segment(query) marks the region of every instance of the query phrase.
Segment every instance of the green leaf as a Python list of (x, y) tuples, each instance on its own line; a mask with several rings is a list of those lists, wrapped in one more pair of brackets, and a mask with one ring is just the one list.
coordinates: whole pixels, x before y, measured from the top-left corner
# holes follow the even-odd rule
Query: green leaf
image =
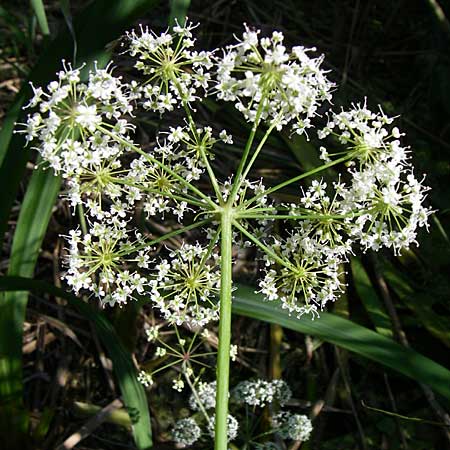
[(378, 333), (391, 338), (393, 337), (391, 320), (386, 312), (385, 312), (383, 304), (380, 300), (373, 286), (369, 277), (366, 272), (360, 258), (353, 257), (351, 260), (351, 267), (355, 288)]
[(151, 434), (151, 428), (146, 395), (142, 385), (138, 382), (135, 368), (129, 353), (121, 343), (113, 327), (101, 311), (97, 311), (87, 303), (83, 302), (75, 296), (62, 289), (45, 282), (27, 278), (6, 276), (0, 278), (0, 291), (31, 291), (35, 293), (44, 293), (65, 299), (71, 307), (75, 308), (81, 315), (91, 321), (113, 364), (113, 370), (120, 388), (126, 408), (131, 420), (135, 441), (138, 449), (145, 450), (152, 447)]
[(73, 55), (72, 60), (76, 62), (77, 56), (77, 40), (75, 32), (73, 23), (73, 19), (70, 8), (70, 0), (60, 0), (60, 7), (64, 17), (65, 22), (72, 37), (73, 43)]
[(48, 36), (50, 33), (46, 14), (44, 6), (42, 0), (31, 0), (31, 5), (35, 14), (40, 28), (42, 33), (44, 36)]
[(235, 313), (271, 323), (275, 323), (292, 330), (317, 337), (377, 362), (417, 381), (426, 384), (436, 392), (450, 400), (450, 371), (428, 358), (409, 348), (404, 347), (390, 339), (353, 322), (328, 313), (321, 313), (320, 318), (313, 321), (307, 318), (298, 319), (294, 316), (290, 316), (287, 311), (282, 309), (279, 302), (265, 302), (260, 294), (256, 294), (253, 288), (240, 285), (234, 293), (233, 309)]
[(183, 26), (186, 20), (187, 14), (191, 1), (189, 0), (170, 0), (170, 11), (169, 26), (172, 27), (176, 24), (176, 21)]
[(426, 329), (448, 347), (450, 347), (450, 320), (445, 316), (435, 313), (432, 308), (435, 300), (429, 293), (416, 289), (411, 281), (398, 271), (390, 264), (386, 264), (386, 268), (384, 272), (389, 285), (398, 296), (403, 303), (413, 312)]

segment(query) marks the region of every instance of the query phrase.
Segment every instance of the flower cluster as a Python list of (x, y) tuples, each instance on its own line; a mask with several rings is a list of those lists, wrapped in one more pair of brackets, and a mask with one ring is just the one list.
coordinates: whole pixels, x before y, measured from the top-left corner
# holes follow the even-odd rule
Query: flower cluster
[(172, 430), (172, 439), (176, 442), (180, 444), (185, 446), (189, 446), (193, 444), (200, 438), (201, 434), (201, 429), (193, 418), (189, 417), (189, 418), (178, 420)]
[(289, 439), (303, 442), (308, 440), (313, 429), (311, 422), (306, 415), (293, 414), (289, 412), (282, 411), (272, 418), (272, 424), (283, 439)]
[(263, 407), (267, 403), (277, 402), (281, 405), (283, 405), (289, 401), (292, 395), (290, 388), (284, 380), (276, 380), (268, 381), (260, 379), (255, 380), (249, 380), (241, 382), (237, 385), (233, 391), (233, 397), (236, 401), (253, 406)]
[[(250, 430), (256, 433), (261, 414), (261, 409), (268, 405), (275, 403), (279, 406), (284, 406), (292, 398), (292, 392), (288, 384), (282, 379), (268, 381), (259, 379), (240, 381), (232, 391), (230, 407), (232, 413), (228, 415), (228, 441), (238, 438), (239, 428), (245, 429), (243, 439), (250, 439), (253, 448), (263, 449), (278, 448), (270, 446), (270, 442), (258, 443), (259, 437), (268, 435), (267, 431), (262, 434), (252, 438)], [(214, 435), (215, 416), (211, 412), (215, 405), (216, 382), (200, 382), (192, 386), (193, 392), (189, 400), (189, 408), (197, 413), (187, 419), (183, 419), (177, 422), (172, 433), (173, 438), (178, 444), (191, 445), (195, 442), (188, 443), (189, 432), (185, 436), (178, 434), (182, 424), (187, 424), (187, 420), (192, 421), (192, 428), (195, 429), (196, 441), (202, 439), (201, 432), (196, 429), (206, 422), (206, 431), (212, 436)], [(273, 428), (269, 433), (276, 433), (283, 439), (307, 441), (312, 431), (312, 423), (305, 415), (294, 414), (283, 410), (272, 416), (272, 424)]]
[(298, 134), (304, 133), (306, 129), (312, 126), (311, 119), (317, 114), (317, 110), (321, 103), (331, 99), (330, 89), (334, 86), (326, 77), (321, 67), (323, 57), (311, 58), (307, 53), (314, 52), (314, 48), (308, 49), (300, 46), (294, 47), (290, 53), (283, 44), (284, 38), (282, 33), (275, 31), (270, 38), (259, 38), (259, 30), (253, 30), (247, 27), (238, 43), (228, 47), (221, 58), (217, 58), (217, 94), (219, 99), (234, 102), (236, 107), (247, 120), (255, 122), (262, 120), (270, 123), (275, 122), (278, 129), (291, 122), (295, 122), (293, 128)]
[[(112, 305), (117, 304), (122, 305), (135, 296), (144, 294), (149, 283), (148, 279), (135, 270), (130, 270), (127, 265), (137, 266), (139, 268), (148, 268), (151, 260), (150, 253), (153, 248), (145, 246), (139, 250), (135, 242), (130, 240), (123, 222), (115, 220), (110, 224), (105, 224), (101, 222), (95, 222), (90, 229), (89, 233), (82, 235), (80, 230), (71, 230), (69, 238), (70, 252), (68, 258), (68, 270), (65, 277), (66, 281), (77, 294), (82, 289), (92, 292), (100, 299), (102, 303)], [(136, 234), (136, 240), (140, 240), (142, 235)]]
[(192, 394), (189, 399), (189, 407), (194, 411), (198, 411), (202, 407), (207, 410), (215, 407), (215, 399), (217, 387), (216, 381), (211, 382), (209, 383), (200, 381), (196, 387), (197, 395)]
[(311, 314), (313, 319), (323, 309), (327, 302), (336, 300), (343, 287), (339, 278), (340, 272), (339, 268), (343, 260), (341, 255), (330, 246), (320, 243), (309, 235), (308, 230), (298, 228), (285, 240), (273, 239), (269, 245), (270, 254), (265, 254), (266, 270), (265, 276), (259, 283), (260, 290), (269, 301), (280, 300), (283, 307), (300, 318), (303, 314)]
[[(371, 249), (376, 251), (382, 247), (392, 248), (397, 253), (416, 242), (417, 228), (426, 227), (431, 210), (423, 205), (428, 188), (414, 177), (413, 168), (408, 158), (408, 149), (401, 146), (399, 139), (402, 135), (397, 127), (389, 128), (394, 119), (387, 116), (382, 111), (375, 113), (369, 110), (365, 104), (357, 104), (351, 110), (332, 114), (326, 127), (319, 132), (319, 137), (324, 138), (330, 134), (337, 138), (346, 149), (338, 154), (352, 161), (348, 169), (351, 179), (347, 185), (340, 184), (339, 191), (343, 207), (348, 211), (359, 211), (360, 213), (352, 223), (349, 233), (353, 241), (358, 241), (364, 250)], [(334, 157), (323, 150), (322, 157), (327, 160)]]
[(178, 25), (173, 28), (172, 33), (165, 32), (158, 35), (141, 26), (140, 31), (128, 33), (129, 45), (129, 52), (132, 57), (136, 57), (135, 67), (147, 77), (146, 82), (141, 89), (143, 108), (161, 113), (172, 110), (177, 106), (199, 100), (207, 91), (211, 76), (210, 70), (212, 66), (211, 52), (205, 51), (196, 51), (191, 48), (196, 44), (191, 31), (196, 27), (191, 22), (182, 27)]
[(156, 279), (151, 280), (151, 298), (153, 302), (160, 310), (166, 319), (179, 325), (185, 322), (195, 327), (204, 325), (213, 320), (218, 320), (219, 304), (214, 297), (220, 292), (220, 276), (217, 253), (212, 252), (212, 249), (203, 247), (199, 244), (191, 245), (184, 242), (180, 248), (171, 252), (168, 259), (163, 259), (156, 267), (157, 274)]
[(29, 115), (25, 124), (25, 129), (20, 131), (26, 134), (26, 142), (33, 142), (44, 160), (58, 173), (62, 172), (64, 177), (69, 177), (79, 172), (83, 166), (83, 159), (102, 161), (104, 154), (109, 152), (102, 147), (109, 147), (111, 133), (126, 139), (133, 126), (121, 117), (130, 114), (132, 110), (131, 102), (133, 97), (126, 84), (122, 83), (121, 78), (113, 76), (109, 68), (90, 70), (87, 83), (81, 81), (81, 68), (76, 69), (64, 64), (64, 68), (57, 74), (58, 80), (50, 83), (45, 90), (33, 87), (34, 95), (26, 108), (38, 109), (34, 113)]
[[(216, 224), (222, 207), (233, 196), (234, 217), (233, 240), (238, 247), (256, 246), (264, 252), (265, 272), (258, 286), (267, 300), (280, 299), (284, 308), (300, 317), (304, 314), (318, 315), (328, 301), (334, 301), (343, 289), (340, 279), (340, 267), (356, 243), (364, 250), (389, 247), (397, 253), (416, 242), (417, 228), (426, 227), (430, 209), (424, 206), (427, 188), (414, 177), (407, 149), (400, 144), (402, 134), (383, 111), (373, 112), (364, 105), (354, 105), (350, 110), (328, 114), (328, 124), (317, 133), (321, 140), (333, 135), (344, 150), (330, 153), (322, 146), (321, 158), (329, 164), (347, 162), (347, 173), (332, 184), (316, 179), (306, 188), (302, 188), (297, 203), (276, 204), (261, 180), (251, 181), (249, 170), (273, 127), (281, 128), (290, 123), (299, 134), (314, 125), (312, 121), (322, 103), (330, 100), (333, 86), (321, 67), (322, 59), (310, 56), (314, 50), (298, 46), (289, 51), (285, 48), (283, 33), (275, 32), (269, 37), (261, 37), (259, 31), (246, 26), (242, 38), (221, 52), (194, 51), (193, 24), (188, 23), (158, 35), (145, 28), (128, 33), (128, 53), (136, 59), (136, 68), (143, 73), (145, 81), (125, 83), (109, 70), (96, 67), (89, 74), (86, 82), (81, 82), (81, 71), (66, 65), (46, 90), (33, 87), (34, 95), (27, 107), (38, 109), (28, 117), (25, 130), (27, 142), (33, 141), (45, 161), (66, 180), (68, 198), (73, 206), (81, 206), (87, 215), (90, 229), (84, 237), (79, 230), (71, 232), (69, 266), (66, 279), (75, 291), (88, 290), (107, 304), (122, 304), (137, 295), (148, 295), (169, 322), (201, 326), (218, 318), (220, 275), (215, 241), (205, 248), (184, 241), (181, 247), (156, 262), (154, 275), (150, 270), (150, 246), (136, 242), (144, 238), (140, 234), (130, 240), (130, 224), (136, 210), (142, 210), (147, 218), (173, 216), (179, 221), (202, 216)], [(253, 132), (262, 122), (271, 125), (240, 176), (226, 180), (216, 179), (211, 163), (220, 151), (216, 144), (233, 144), (233, 138), (224, 130), (217, 135), (211, 127), (195, 125), (190, 104), (204, 95), (215, 95), (221, 100), (233, 102), (249, 121), (255, 122)], [(182, 105), (186, 108), (186, 122), (159, 134), (153, 149), (145, 150), (132, 142), (131, 105), (140, 97), (145, 108), (161, 113)], [(291, 231), (278, 237), (274, 231), (273, 221), (284, 212)], [(208, 237), (218, 240), (220, 231), (209, 230)], [(248, 150), (253, 149), (251, 137)]]

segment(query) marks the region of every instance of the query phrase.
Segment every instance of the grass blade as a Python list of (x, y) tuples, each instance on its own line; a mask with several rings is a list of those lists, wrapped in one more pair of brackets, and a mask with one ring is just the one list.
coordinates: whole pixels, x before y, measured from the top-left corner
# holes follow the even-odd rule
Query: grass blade
[(102, 312), (96, 310), (86, 303), (64, 290), (45, 282), (21, 277), (11, 277), (0, 277), (0, 291), (31, 291), (37, 293), (45, 293), (57, 297), (63, 298), (68, 302), (69, 306), (75, 308), (77, 312), (92, 322), (99, 337), (106, 349), (113, 364), (113, 369), (119, 385), (132, 425), (136, 445), (139, 450), (146, 450), (152, 447), (150, 418), (148, 411), (147, 399), (143, 387), (137, 380), (136, 371), (129, 353), (122, 344), (111, 324)]
[(392, 340), (360, 325), (329, 313), (322, 313), (320, 318), (313, 321), (308, 319), (298, 319), (294, 316), (289, 316), (288, 312), (282, 309), (278, 302), (264, 302), (261, 295), (255, 293), (253, 288), (240, 285), (234, 293), (233, 308), (234, 313), (246, 316), (271, 323), (275, 323), (292, 330), (317, 337), (377, 362), (430, 387), (431, 389), (450, 400), (450, 371), (442, 366), (409, 348), (404, 347)]
[(428, 331), (445, 345), (450, 348), (450, 320), (444, 315), (438, 314), (432, 310), (435, 302), (435, 298), (427, 292), (415, 288), (413, 282), (408, 279), (390, 264), (386, 264), (386, 268), (384, 272), (389, 285), (405, 305), (415, 314), (418, 319)]
[(45, 36), (49, 36), (50, 34), (47, 18), (44, 6), (42, 0), (31, 0), (31, 5), (42, 33)]
[(169, 26), (172, 27), (176, 24), (176, 21), (183, 26), (186, 20), (187, 14), (191, 1), (189, 0), (170, 0), (170, 11)]
[(375, 290), (368, 275), (367, 274), (361, 261), (359, 258), (353, 257), (351, 260), (351, 267), (355, 288), (378, 333), (387, 337), (393, 337), (391, 320), (386, 312), (385, 313), (384, 307)]
[(66, 24), (71, 35), (73, 40), (73, 56), (72, 60), (76, 62), (77, 56), (77, 40), (73, 24), (73, 20), (70, 8), (70, 0), (60, 0), (60, 7), (64, 17)]

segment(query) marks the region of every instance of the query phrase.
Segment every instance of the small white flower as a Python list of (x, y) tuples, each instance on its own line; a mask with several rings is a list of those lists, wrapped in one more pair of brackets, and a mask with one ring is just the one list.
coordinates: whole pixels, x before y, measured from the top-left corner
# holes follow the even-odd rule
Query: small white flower
[(173, 384), (172, 388), (177, 391), (181, 393), (184, 388), (184, 381), (181, 379), (175, 379), (174, 381), (173, 379)]
[(201, 429), (193, 418), (185, 418), (177, 421), (172, 431), (172, 439), (179, 444), (185, 446), (189, 446), (193, 444), (200, 438), (201, 434)]
[(140, 371), (138, 375), (138, 381), (146, 387), (149, 387), (153, 385), (153, 380), (152, 376), (148, 373), (144, 371)]

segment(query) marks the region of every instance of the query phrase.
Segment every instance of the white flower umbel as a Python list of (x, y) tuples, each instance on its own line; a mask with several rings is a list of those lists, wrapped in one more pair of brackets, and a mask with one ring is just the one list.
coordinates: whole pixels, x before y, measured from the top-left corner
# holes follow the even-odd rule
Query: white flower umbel
[(345, 146), (345, 150), (339, 151), (330, 155), (326, 151), (322, 150), (322, 157), (325, 161), (331, 156), (340, 156), (345, 154), (359, 163), (360, 167), (366, 164), (376, 162), (394, 162), (394, 165), (404, 165), (408, 158), (408, 149), (401, 146), (399, 138), (403, 135), (397, 127), (389, 127), (395, 119), (385, 115), (383, 111), (375, 112), (370, 111), (365, 104), (352, 105), (352, 109), (338, 113), (331, 113), (326, 127), (318, 131), (319, 138), (323, 139), (329, 135), (336, 137), (340, 143)]
[(181, 248), (170, 253), (169, 259), (163, 259), (156, 267), (156, 278), (150, 282), (152, 290), (151, 297), (153, 302), (170, 322), (180, 325), (184, 322), (196, 327), (203, 326), (209, 322), (218, 319), (219, 305), (214, 299), (220, 288), (220, 275), (218, 261), (218, 255), (208, 248), (203, 247), (199, 244), (194, 245), (183, 243)]
[(301, 46), (294, 47), (289, 52), (283, 44), (284, 35), (276, 30), (271, 37), (259, 38), (260, 31), (247, 27), (237, 44), (230, 45), (217, 60), (217, 79), (218, 83), (216, 87), (218, 98), (235, 103), (236, 108), (244, 115), (247, 120), (257, 122), (261, 119), (270, 123), (275, 120), (277, 129), (281, 129), (283, 125), (293, 122), (293, 129), (300, 135), (312, 126), (311, 120), (317, 113), (317, 109), (323, 102), (331, 99), (330, 91), (334, 85), (326, 79), (325, 72), (320, 68), (323, 57), (311, 58), (307, 53), (314, 52), (314, 48), (308, 49)]
[[(102, 69), (96, 68), (90, 72), (87, 83), (81, 81), (80, 69), (73, 69), (70, 65), (63, 62), (64, 68), (58, 74), (58, 80), (50, 83), (45, 90), (33, 87), (34, 95), (27, 107), (38, 110), (27, 117), (27, 121), (24, 125), (25, 129), (20, 131), (26, 134), (26, 142), (32, 142), (43, 158), (57, 172), (72, 174), (79, 163), (80, 158), (92, 158), (91, 137), (96, 133), (105, 134), (104, 130), (125, 138), (133, 126), (120, 117), (130, 114), (132, 109), (127, 85), (123, 84), (120, 78), (112, 75), (110, 68)], [(109, 135), (105, 135), (105, 139), (109, 141)]]
[(141, 26), (140, 31), (128, 33), (130, 55), (138, 59), (134, 66), (147, 76), (146, 82), (141, 89), (144, 108), (161, 113), (172, 110), (176, 107), (181, 106), (183, 102), (188, 103), (201, 99), (207, 91), (211, 76), (211, 53), (207, 51), (199, 51), (192, 50), (195, 42), (191, 31), (197, 26), (187, 22), (185, 26), (176, 25), (171, 32), (167, 31), (159, 35)]
[(255, 380), (249, 380), (241, 382), (237, 385), (233, 391), (233, 397), (239, 402), (245, 403), (252, 406), (264, 407), (266, 403), (271, 403), (275, 401), (282, 405), (291, 399), (292, 393), (287, 383), (282, 380), (276, 380), (268, 381), (260, 379)]
[(178, 421), (176, 423), (172, 430), (172, 438), (175, 442), (184, 446), (190, 446), (196, 442), (201, 436), (201, 429), (193, 418), (186, 418)]
[(303, 442), (308, 440), (313, 429), (312, 424), (308, 417), (305, 415), (293, 414), (289, 412), (282, 412), (273, 417), (272, 422), (275, 429), (283, 439), (289, 439)]
[(413, 174), (413, 168), (409, 160), (408, 149), (401, 145), (400, 138), (405, 135), (396, 127), (391, 126), (394, 119), (386, 116), (382, 110), (375, 113), (369, 110), (365, 103), (355, 105), (349, 110), (331, 114), (327, 126), (318, 132), (321, 139), (331, 134), (345, 149), (331, 154), (323, 150), (322, 155), (325, 160), (338, 156), (342, 159), (350, 161), (347, 170), (351, 178), (348, 187), (340, 183), (339, 188), (340, 204), (344, 212), (358, 212), (351, 221), (347, 220), (346, 229), (353, 242), (359, 242), (364, 251), (368, 249), (377, 251), (382, 247), (392, 248), (396, 254), (416, 243), (417, 229), (428, 226), (428, 217), (433, 210), (424, 206), (428, 188), (416, 179)]
[(343, 290), (342, 284), (339, 278), (340, 273), (339, 266), (343, 261), (342, 256), (332, 248), (322, 244), (310, 237), (308, 233), (300, 228), (294, 232), (285, 240), (274, 240), (268, 247), (270, 253), (265, 254), (266, 268), (266, 274), (259, 284), (260, 290), (268, 301), (281, 300), (282, 307), (300, 318), (304, 314), (311, 314), (312, 318), (321, 312), (328, 301), (335, 301)]
[[(77, 292), (84, 291), (95, 294), (103, 304), (120, 304), (142, 295), (155, 305), (170, 324), (186, 324), (196, 330), (220, 316), (215, 419), (215, 450), (227, 450), (227, 423), (233, 277), (233, 258), (241, 247), (255, 246), (262, 255), (266, 265), (258, 287), (268, 301), (277, 301), (296, 318), (309, 313), (313, 318), (342, 292), (341, 265), (358, 244), (364, 250), (388, 247), (397, 253), (415, 243), (418, 228), (426, 226), (431, 210), (424, 206), (427, 189), (414, 175), (407, 148), (400, 143), (403, 135), (383, 111), (371, 112), (365, 103), (337, 113), (329, 113), (327, 126), (318, 132), (319, 138), (335, 138), (330, 152), (324, 144), (319, 150), (324, 164), (270, 187), (254, 169), (273, 131), (288, 128), (299, 134), (310, 133), (315, 117), (327, 107), (333, 87), (321, 65), (323, 57), (313, 57), (314, 49), (297, 46), (287, 50), (282, 33), (274, 31), (269, 38), (249, 26), (235, 44), (214, 52), (193, 50), (192, 23), (158, 35), (145, 28), (128, 34), (129, 51), (143, 79), (125, 84), (108, 69), (94, 69), (84, 83), (78, 70), (67, 66), (45, 90), (36, 87), (29, 108), (35, 108), (24, 125), (27, 142), (33, 142), (45, 161), (65, 179), (70, 201), (79, 211), (82, 231), (71, 231), (66, 281)], [(242, 149), (222, 127), (196, 123), (194, 102), (208, 96), (232, 102), (251, 125), (246, 143)], [(180, 107), (184, 119), (156, 137), (156, 144), (145, 148), (133, 142), (132, 105), (135, 101), (146, 110), (161, 114)], [(183, 369), (173, 386), (177, 389), (197, 384), (191, 365), (195, 360), (180, 339), (180, 352), (162, 344), (154, 350), (156, 359), (171, 357), (167, 367), (178, 363)], [(154, 232), (164, 219), (168, 227), (175, 217), (179, 223), (173, 230), (148, 242), (145, 235), (131, 232), (137, 218), (142, 229)], [(230, 144), (234, 153), (241, 156), (234, 173), (222, 173), (229, 165), (222, 162)], [(346, 173), (333, 182), (322, 181), (320, 171), (343, 167)], [(290, 196), (289, 204), (279, 203), (287, 188), (304, 180), (297, 198)], [(249, 397), (255, 406), (266, 402), (275, 395), (264, 391)], [(161, 255), (155, 264), (150, 256), (152, 246), (165, 242), (173, 251), (159, 245)], [(198, 227), (206, 238), (204, 246), (196, 243)], [(270, 383), (271, 392), (278, 388)]]
[[(115, 220), (110, 224), (97, 222), (93, 224), (88, 234), (82, 235), (80, 230), (71, 230), (69, 238), (70, 251), (67, 260), (68, 268), (65, 280), (77, 294), (82, 288), (95, 294), (103, 304), (117, 304), (121, 305), (134, 298), (145, 293), (149, 283), (147, 278), (143, 276), (136, 270), (130, 269), (134, 265), (135, 269), (148, 267), (150, 256), (151, 248), (137, 248), (136, 241), (131, 241), (122, 222)], [(136, 234), (135, 238), (140, 240), (140, 235)]]
[(216, 381), (208, 383), (200, 381), (196, 387), (195, 387), (197, 395), (192, 394), (189, 399), (189, 407), (194, 411), (198, 411), (202, 407), (206, 410), (214, 408), (215, 404), (215, 396), (217, 388)]

